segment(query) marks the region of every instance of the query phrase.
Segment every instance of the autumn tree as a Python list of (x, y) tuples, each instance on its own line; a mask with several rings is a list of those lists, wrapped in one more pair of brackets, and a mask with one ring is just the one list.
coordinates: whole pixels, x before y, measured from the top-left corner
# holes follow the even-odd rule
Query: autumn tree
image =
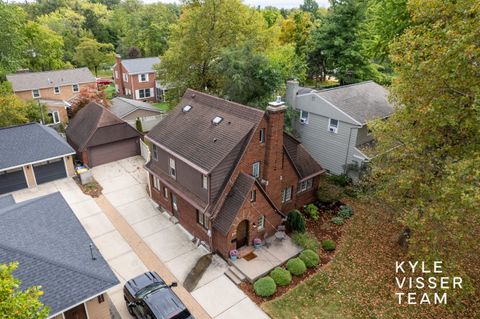
[[(391, 58), (396, 74), (391, 90), (391, 100), (397, 106), (396, 111), (387, 121), (379, 121), (373, 125), (373, 132), (378, 141), (379, 150), (385, 154), (373, 161), (371, 180), (376, 186), (376, 195), (399, 212), (399, 219), (410, 229), (409, 252), (415, 260), (442, 260), (445, 273), (463, 276), (465, 283), (464, 292), (471, 292), (473, 282), (479, 290), (478, 252), (480, 248), (478, 237), (480, 233), (480, 112), (480, 78), (479, 73), (480, 47), (477, 42), (480, 37), (480, 7), (477, 0), (462, 0), (453, 2), (430, 0), (426, 6), (424, 1), (410, 0), (408, 6), (413, 25), (390, 45)], [(449, 295), (449, 304), (455, 303)], [(458, 312), (456, 317), (464, 317)]]
[(105, 91), (98, 91), (95, 85), (90, 85), (81, 88), (80, 91), (72, 102), (69, 111), (69, 118), (73, 117), (78, 111), (87, 105), (91, 102), (95, 102), (106, 107), (110, 106), (110, 104), (104, 92)]
[(77, 46), (74, 58), (78, 64), (86, 66), (92, 70), (94, 70), (95, 75), (97, 76), (98, 67), (103, 63), (113, 62), (113, 46), (109, 43), (100, 43), (93, 39), (85, 37), (81, 39), (80, 44)]
[(41, 287), (36, 286), (23, 289), (20, 286), (20, 281), (13, 276), (13, 274), (19, 263), (11, 263), (9, 264), (0, 264), (0, 313), (2, 318), (15, 319), (23, 319), (27, 318), (32, 319), (43, 319), (48, 317), (49, 309), (43, 305), (39, 299), (42, 294)]

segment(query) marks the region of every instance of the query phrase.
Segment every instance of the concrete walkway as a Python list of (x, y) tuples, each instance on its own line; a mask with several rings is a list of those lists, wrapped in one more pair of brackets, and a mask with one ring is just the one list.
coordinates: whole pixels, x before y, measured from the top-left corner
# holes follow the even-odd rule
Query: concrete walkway
[[(92, 172), (96, 180), (102, 185), (104, 196), (96, 200), (97, 204), (129, 245), (147, 268), (155, 270), (168, 281), (173, 280), (183, 283), (188, 273), (199, 258), (208, 252), (203, 248), (195, 246), (191, 241), (191, 237), (180, 225), (171, 223), (167, 214), (159, 211), (147, 195), (147, 176), (143, 166), (144, 162), (141, 157), (133, 157), (93, 168)], [(227, 319), (232, 318), (266, 319), (270, 318), (234, 284), (224, 274), (228, 266), (226, 262), (218, 256), (214, 255), (213, 261), (195, 289), (189, 294), (183, 290), (177, 290), (178, 294), (189, 308), (197, 306), (183, 292), (187, 294), (199, 304), (211, 318)]]

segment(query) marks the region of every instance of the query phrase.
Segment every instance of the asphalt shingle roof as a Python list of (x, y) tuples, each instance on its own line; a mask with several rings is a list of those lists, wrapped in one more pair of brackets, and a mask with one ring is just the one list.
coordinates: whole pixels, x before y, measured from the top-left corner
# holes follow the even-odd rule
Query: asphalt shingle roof
[(299, 175), (300, 180), (305, 178), (314, 176), (316, 174), (318, 175), (324, 172), (324, 170), (308, 152), (301, 143), (300, 141), (299, 141), (289, 134), (284, 132), (284, 136), (283, 141), (285, 149)]
[(15, 202), (13, 196), (11, 194), (7, 194), (9, 195), (0, 196), (0, 209), (4, 208), (5, 207), (9, 206), (16, 203)]
[(41, 297), (41, 301), (51, 308), (50, 315), (63, 311), (80, 302), (97, 295), (118, 284), (118, 280), (94, 244), (93, 253), (96, 259), (92, 261), (90, 249), (91, 239), (61, 194), (57, 192), (52, 194), (0, 208), (0, 263), (18, 261), (19, 265), (13, 274), (22, 281), (22, 288), (34, 285), (41, 285), (44, 293)]
[(12, 83), (12, 88), (14, 92), (37, 89), (48, 88), (52, 88), (58, 86), (86, 83), (96, 83), (96, 78), (87, 67), (82, 68), (50, 71), (40, 72), (31, 72), (12, 74), (6, 76), (8, 81)]
[(13, 167), (52, 158), (64, 156), (76, 153), (73, 149), (56, 131), (49, 127), (36, 123), (31, 123), (23, 125), (0, 128), (0, 170), (4, 170)]
[[(245, 137), (249, 135), (260, 122), (263, 117), (263, 111), (189, 89), (184, 95), (177, 107), (170, 111), (160, 124), (154, 127), (146, 136), (209, 172), (213, 170)], [(223, 119), (217, 126), (212, 121), (216, 116)], [(183, 112), (183, 107), (188, 105), (192, 106), (188, 112)]]
[(155, 72), (154, 65), (160, 63), (160, 58), (156, 57), (147, 57), (145, 58), (130, 59), (122, 60), (121, 62), (122, 64), (128, 72), (129, 73), (133, 74), (140, 73), (148, 73)]
[(133, 112), (137, 110), (144, 110), (161, 114), (163, 111), (157, 108), (146, 102), (120, 97), (113, 98), (111, 101), (110, 111), (116, 115), (120, 118), (122, 118)]

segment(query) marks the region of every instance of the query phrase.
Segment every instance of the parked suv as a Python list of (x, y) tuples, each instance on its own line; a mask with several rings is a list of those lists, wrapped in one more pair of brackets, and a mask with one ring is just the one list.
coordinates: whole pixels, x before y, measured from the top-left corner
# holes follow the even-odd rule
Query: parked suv
[(129, 313), (138, 319), (194, 319), (187, 308), (180, 300), (171, 288), (178, 286), (175, 281), (171, 285), (167, 285), (156, 272), (147, 272), (126, 282), (124, 289), (124, 298), (126, 302)]

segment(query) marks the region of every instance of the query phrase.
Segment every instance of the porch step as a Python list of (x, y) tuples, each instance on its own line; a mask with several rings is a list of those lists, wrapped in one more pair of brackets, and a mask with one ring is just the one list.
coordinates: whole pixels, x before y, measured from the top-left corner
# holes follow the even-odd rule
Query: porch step
[(238, 285), (243, 281), (239, 279), (235, 273), (231, 271), (230, 267), (225, 273), (225, 275), (237, 285)]
[(246, 278), (246, 276), (238, 269), (234, 266), (230, 266), (229, 269), (231, 272), (235, 274), (237, 278), (238, 278), (242, 281), (244, 281)]

